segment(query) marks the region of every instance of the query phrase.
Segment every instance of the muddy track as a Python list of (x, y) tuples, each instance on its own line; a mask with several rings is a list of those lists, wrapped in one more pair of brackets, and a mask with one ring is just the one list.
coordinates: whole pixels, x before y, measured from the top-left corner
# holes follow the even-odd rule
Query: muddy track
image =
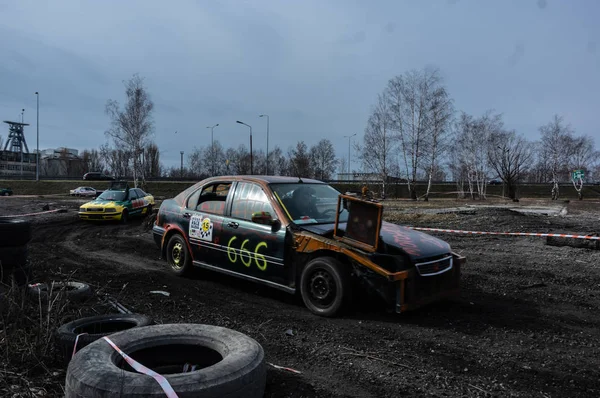
[[(263, 345), (268, 362), (297, 369), (304, 373), (295, 375), (269, 369), (266, 397), (339, 397), (446, 396), (589, 397), (600, 394), (600, 251), (547, 246), (541, 238), (473, 236), (436, 234), (451, 244), (454, 250), (467, 256), (460, 298), (401, 315), (385, 313), (375, 300), (358, 300), (358, 306), (339, 318), (327, 319), (313, 316), (304, 308), (300, 299), (265, 287), (209, 272), (199, 272), (191, 278), (174, 277), (159, 258), (150, 233), (139, 220), (124, 226), (80, 223), (71, 212), (34, 224), (34, 238), (30, 245), (32, 260), (40, 277), (75, 271), (75, 277), (119, 293), (122, 304), (136, 311), (150, 314), (159, 322), (199, 322), (234, 328), (253, 337)], [(573, 232), (594, 231), (599, 215), (588, 209), (571, 211), (567, 217), (532, 216), (492, 209), (482, 209), (454, 218), (444, 216), (443, 227), (490, 230)], [(171, 292), (169, 298), (148, 293), (156, 289)], [(437, 226), (434, 219), (428, 218), (425, 225), (414, 219), (412, 225)]]

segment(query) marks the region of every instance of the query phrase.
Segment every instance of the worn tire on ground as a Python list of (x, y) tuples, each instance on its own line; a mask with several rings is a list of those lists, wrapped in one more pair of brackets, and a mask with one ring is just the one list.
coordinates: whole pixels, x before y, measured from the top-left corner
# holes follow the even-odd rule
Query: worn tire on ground
[[(248, 336), (233, 330), (210, 325), (192, 324), (168, 324), (150, 326), (123, 331), (110, 336), (111, 340), (124, 352), (134, 359), (164, 376), (180, 398), (192, 397), (215, 398), (254, 398), (263, 397), (266, 383), (266, 370), (263, 350), (259, 343)], [(155, 379), (144, 374), (121, 368), (123, 362), (120, 356), (104, 339), (100, 339), (84, 348), (72, 359), (68, 367), (65, 386), (65, 398), (130, 397), (164, 397), (165, 393)], [(184, 363), (192, 363), (198, 365), (200, 369), (182, 374)]]
[(0, 247), (0, 274), (2, 283), (9, 285), (14, 281), (18, 287), (26, 285), (31, 278), (31, 270), (28, 261), (28, 254), (27, 245), (25, 245), (10, 247)]
[(40, 299), (44, 302), (47, 302), (50, 291), (53, 297), (60, 295), (71, 301), (84, 301), (92, 297), (93, 293), (91, 287), (87, 284), (79, 282), (74, 282), (53, 282), (51, 287), (44, 283), (31, 286), (28, 289), (28, 293), (35, 301)]
[[(77, 338), (77, 351), (104, 336), (110, 335), (124, 330), (151, 325), (153, 324), (153, 320), (148, 316), (140, 314), (107, 314), (82, 318), (66, 323), (59, 327), (56, 333), (56, 347), (59, 354), (62, 358), (65, 365), (70, 361), (74, 348), (75, 342)], [(80, 335), (78, 340), (77, 335)]]
[(6, 247), (21, 246), (27, 244), (31, 238), (31, 227), (28, 221), (17, 219), (0, 219), (0, 247)]

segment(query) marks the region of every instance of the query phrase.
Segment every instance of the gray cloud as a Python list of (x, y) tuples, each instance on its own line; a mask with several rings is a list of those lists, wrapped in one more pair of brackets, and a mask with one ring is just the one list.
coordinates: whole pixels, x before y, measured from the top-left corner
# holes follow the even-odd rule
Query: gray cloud
[[(84, 2), (65, 0), (50, 3), (0, 2), (0, 53), (0, 120), (16, 117), (24, 107), (29, 122), (35, 113), (35, 90), (40, 92), (40, 139), (42, 147), (69, 146), (81, 149), (99, 146), (106, 141), (104, 133), (109, 124), (103, 108), (109, 98), (124, 103), (123, 81), (137, 72), (144, 77), (155, 104), (155, 138), (168, 165), (179, 163), (179, 151), (208, 144), (205, 126), (220, 123), (214, 137), (227, 147), (247, 142), (248, 130), (234, 122), (241, 119), (253, 126), (256, 149), (264, 148), (266, 141), (264, 113), (270, 114), (270, 145), (278, 145), (285, 150), (301, 138), (310, 146), (325, 136), (333, 141), (339, 156), (344, 156), (348, 148), (342, 137), (350, 131), (363, 132), (373, 100), (392, 76), (433, 63), (441, 69), (457, 108), (475, 114), (493, 106), (505, 114), (506, 126), (520, 130), (536, 140), (536, 129), (529, 126), (545, 124), (555, 111), (575, 115), (580, 119), (569, 121), (580, 131), (595, 131), (595, 111), (600, 105), (593, 87), (600, 85), (597, 69), (599, 58), (595, 39), (600, 33), (594, 15), (600, 15), (600, 2), (554, 2), (550, 8), (546, 2), (495, 2), (492, 8), (489, 3), (448, 1), (449, 6), (385, 0), (371, 4), (344, 0), (288, 2), (274, 0), (252, 1), (223, 0), (218, 2), (182, 0), (173, 5), (155, 0)], [(535, 108), (535, 117), (527, 111), (527, 107)]]

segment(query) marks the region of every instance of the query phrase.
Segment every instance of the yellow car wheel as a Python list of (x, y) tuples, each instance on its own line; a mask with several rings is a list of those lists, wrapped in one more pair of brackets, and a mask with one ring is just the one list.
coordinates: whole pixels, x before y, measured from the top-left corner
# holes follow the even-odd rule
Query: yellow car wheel
[(166, 250), (167, 261), (174, 273), (178, 275), (186, 275), (191, 273), (193, 265), (192, 264), (192, 260), (185, 241), (183, 237), (179, 234), (175, 234), (169, 239)]

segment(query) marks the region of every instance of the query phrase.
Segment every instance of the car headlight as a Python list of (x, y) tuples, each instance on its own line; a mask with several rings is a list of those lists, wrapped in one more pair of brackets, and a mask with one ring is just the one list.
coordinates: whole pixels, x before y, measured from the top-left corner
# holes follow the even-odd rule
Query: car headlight
[(116, 212), (116, 209), (114, 208), (107, 208), (106, 207), (105, 212)]

